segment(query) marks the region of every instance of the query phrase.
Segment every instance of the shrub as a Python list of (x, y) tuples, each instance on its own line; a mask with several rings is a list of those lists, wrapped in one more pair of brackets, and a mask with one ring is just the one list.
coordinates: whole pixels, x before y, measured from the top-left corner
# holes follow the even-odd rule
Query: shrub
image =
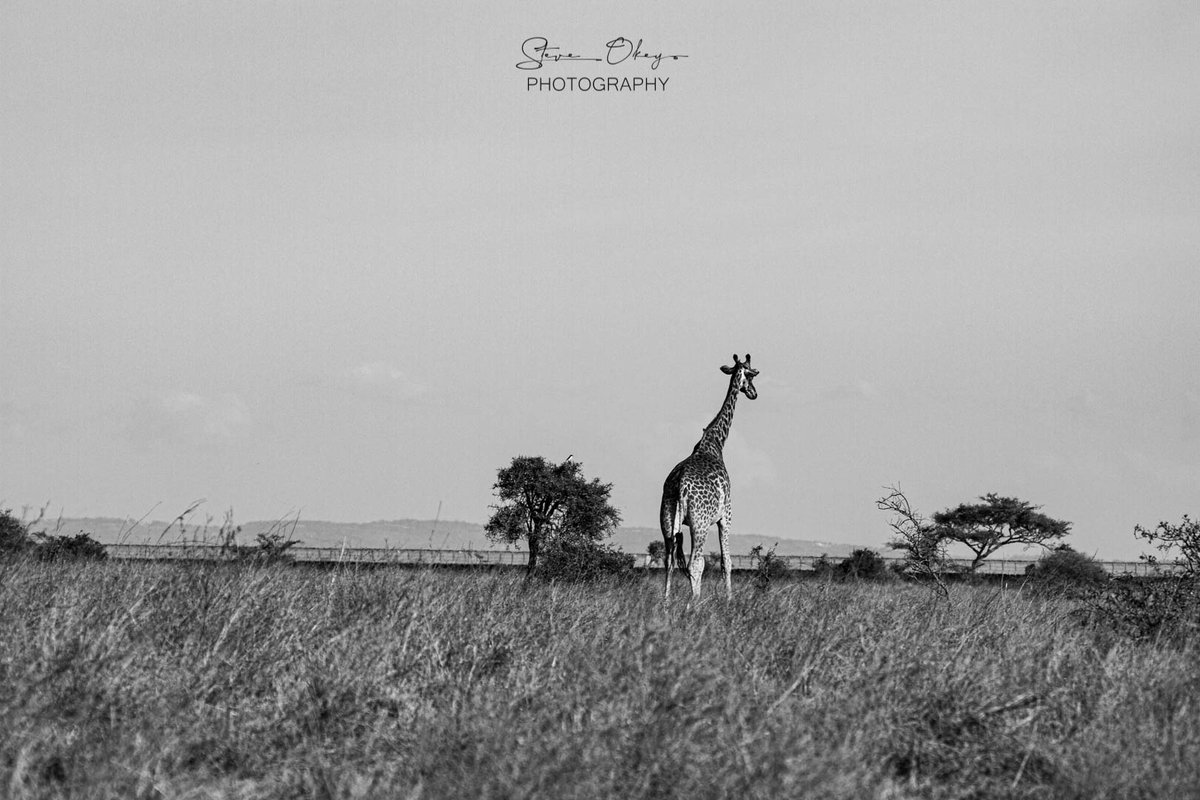
[(82, 531), (73, 536), (38, 534), (38, 540), (33, 551), (37, 559), (44, 561), (75, 560), (103, 560), (107, 558), (107, 552), (103, 544), (95, 540), (87, 533)]
[(1084, 610), (1094, 621), (1136, 640), (1185, 638), (1200, 631), (1200, 582), (1172, 577), (1136, 578), (1128, 577), (1116, 579), (1104, 590), (1093, 594)]
[(278, 563), (283, 562), (290, 563), (295, 559), (286, 551), (301, 542), (288, 538), (281, 532), (277, 531), (257, 534), (254, 546), (239, 548), (238, 554), (239, 558), (248, 558), (256, 563)]
[(566, 535), (557, 538), (544, 550), (537, 573), (549, 580), (572, 582), (593, 580), (605, 576), (627, 575), (634, 569), (635, 557), (583, 537)]
[(757, 545), (751, 549), (750, 554), (755, 560), (754, 573), (754, 579), (757, 586), (764, 588), (772, 582), (783, 578), (788, 574), (789, 569), (784, 559), (775, 553), (776, 545), (772, 545), (769, 551), (764, 551), (763, 545)]
[[(1180, 524), (1161, 522), (1153, 529), (1146, 529), (1139, 525), (1135, 526), (1134, 533), (1137, 538), (1144, 539), (1162, 553), (1175, 556), (1173, 563), (1186, 575), (1200, 580), (1200, 520), (1193, 520), (1185, 513)], [(1143, 555), (1144, 560), (1153, 564), (1158, 562), (1157, 556)]]
[(838, 581), (873, 579), (879, 579), (893, 576), (894, 572), (889, 570), (886, 561), (876, 552), (866, 548), (860, 548), (853, 551), (850, 556), (836, 563), (825, 553), (814, 561), (814, 570), (818, 577)]
[(947, 554), (947, 540), (940, 533), (937, 525), (931, 523), (921, 514), (913, 508), (899, 487), (888, 487), (888, 495), (876, 501), (876, 507), (893, 515), (888, 524), (895, 538), (888, 544), (889, 548), (903, 553), (904, 561), (892, 566), (892, 572), (895, 576), (925, 581), (944, 598), (948, 599), (949, 593), (943, 577), (949, 565)]
[[(1161, 552), (1176, 555), (1173, 564), (1175, 572), (1147, 579), (1128, 578), (1114, 581), (1108, 590), (1092, 594), (1086, 609), (1093, 619), (1136, 639), (1152, 639), (1186, 637), (1200, 631), (1200, 524), (1185, 515), (1181, 524), (1161, 522), (1153, 530), (1135, 526), (1134, 535), (1145, 540)], [(1143, 560), (1151, 564), (1159, 563), (1154, 555), (1142, 555)]]
[(11, 509), (0, 509), (0, 555), (19, 553), (27, 550), (33, 546), (33, 541), (25, 524), (11, 513)]
[(647, 550), (651, 563), (665, 564), (665, 558), (666, 550), (664, 542), (660, 540), (654, 540), (649, 543)]
[(838, 565), (837, 570), (839, 577), (852, 580), (865, 579), (877, 579), (883, 577), (887, 574), (887, 566), (885, 560), (877, 553), (872, 550), (864, 548), (860, 548), (853, 551), (849, 557), (844, 560)]
[(237, 543), (242, 531), (242, 526), (233, 524), (233, 510), (229, 509), (216, 535), (222, 554), (234, 561), (260, 564), (293, 563), (294, 557), (287, 551), (302, 542), (290, 537), (295, 529), (295, 521), (290, 521), (282, 519), (273, 524), (267, 531), (256, 534), (254, 544), (245, 545)]
[(1073, 591), (1095, 588), (1107, 583), (1109, 576), (1106, 570), (1090, 556), (1075, 550), (1068, 545), (1063, 544), (1046, 554), (1037, 562), (1026, 567), (1026, 574), (1037, 588), (1054, 591)]
[(813, 570), (817, 577), (821, 577), (827, 579), (834, 579), (838, 565), (833, 562), (827, 554), (823, 554), (813, 561)]
[(45, 561), (88, 559), (99, 560), (107, 558), (107, 552), (104, 546), (92, 538), (90, 534), (81, 531), (74, 536), (48, 534), (41, 532), (31, 532), (28, 524), (15, 517), (9, 509), (0, 510), (0, 556), (21, 554)]

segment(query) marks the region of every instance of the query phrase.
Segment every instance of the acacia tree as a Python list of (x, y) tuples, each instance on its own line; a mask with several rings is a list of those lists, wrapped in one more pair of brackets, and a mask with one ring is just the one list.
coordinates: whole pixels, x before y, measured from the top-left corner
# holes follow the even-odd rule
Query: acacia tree
[(498, 479), (492, 488), (499, 502), (485, 528), (486, 535), (494, 541), (513, 542), (526, 540), (529, 548), (528, 573), (535, 571), (539, 552), (556, 537), (570, 535), (594, 542), (611, 533), (620, 522), (620, 512), (608, 503), (612, 485), (593, 479), (589, 481), (583, 476), (582, 465), (569, 457), (559, 465), (549, 462), (541, 456), (516, 456), (510, 465), (498, 470)]
[(934, 514), (935, 534), (941, 541), (961, 543), (975, 554), (968, 570), (975, 572), (982, 562), (1000, 548), (1015, 544), (1049, 546), (1049, 542), (1066, 537), (1070, 528), (1071, 522), (1054, 519), (1039, 512), (1040, 507), (1016, 498), (999, 496), (993, 492), (979, 498), (981, 503), (960, 505)]

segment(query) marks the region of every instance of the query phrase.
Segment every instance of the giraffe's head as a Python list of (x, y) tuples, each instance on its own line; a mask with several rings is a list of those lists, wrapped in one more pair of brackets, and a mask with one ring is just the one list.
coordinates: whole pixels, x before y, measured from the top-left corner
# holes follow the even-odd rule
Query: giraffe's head
[(758, 375), (758, 370), (751, 368), (751, 355), (747, 354), (744, 361), (740, 360), (735, 353), (733, 358), (735, 362), (733, 366), (721, 366), (721, 372), (733, 376), (733, 381), (738, 383), (738, 388), (748, 399), (753, 400), (758, 396), (753, 384), (753, 378)]

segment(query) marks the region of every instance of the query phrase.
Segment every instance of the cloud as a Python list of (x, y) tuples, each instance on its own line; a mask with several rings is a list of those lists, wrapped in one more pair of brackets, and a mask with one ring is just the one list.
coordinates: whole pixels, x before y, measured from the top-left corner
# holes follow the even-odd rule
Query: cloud
[(850, 401), (874, 401), (880, 398), (880, 393), (877, 387), (872, 383), (861, 378), (852, 382), (843, 383), (832, 387), (821, 392), (820, 397), (821, 401), (839, 403)]
[(377, 361), (362, 364), (348, 371), (346, 379), (350, 388), (357, 393), (369, 396), (382, 396), (397, 399), (410, 399), (424, 393), (428, 389), (425, 385), (404, 371), (385, 362)]
[(130, 412), (125, 431), (131, 440), (144, 445), (165, 443), (191, 446), (232, 442), (245, 435), (253, 423), (247, 404), (236, 394), (226, 393), (210, 397), (187, 391), (178, 391), (143, 400)]

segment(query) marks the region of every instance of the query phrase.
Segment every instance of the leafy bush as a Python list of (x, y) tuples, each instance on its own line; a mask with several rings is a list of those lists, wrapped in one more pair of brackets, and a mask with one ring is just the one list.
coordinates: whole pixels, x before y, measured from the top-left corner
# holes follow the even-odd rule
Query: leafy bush
[(1069, 592), (1099, 587), (1108, 582), (1109, 576), (1106, 570), (1090, 556), (1079, 552), (1065, 544), (1059, 546), (1038, 561), (1026, 567), (1026, 574), (1036, 587), (1044, 590)]
[(850, 556), (838, 565), (837, 570), (842, 579), (878, 579), (887, 575), (887, 566), (885, 560), (877, 553), (872, 550), (864, 548), (853, 550)]
[[(1094, 619), (1136, 639), (1184, 638), (1200, 630), (1200, 523), (1184, 515), (1181, 524), (1161, 522), (1153, 530), (1135, 526), (1134, 535), (1145, 540), (1161, 552), (1175, 556), (1172, 573), (1146, 579), (1125, 578), (1115, 581), (1107, 591), (1097, 592), (1090, 598), (1086, 610)], [(1154, 555), (1142, 555), (1143, 560), (1151, 564), (1160, 563)]]
[(853, 550), (850, 556), (836, 563), (824, 554), (814, 561), (814, 569), (818, 577), (836, 581), (881, 579), (894, 576), (894, 571), (888, 569), (886, 561), (875, 551), (865, 548)]
[[(1185, 513), (1180, 524), (1161, 522), (1153, 529), (1146, 529), (1139, 525), (1135, 526), (1134, 533), (1137, 538), (1144, 539), (1162, 553), (1174, 556), (1174, 564), (1181, 569), (1182, 573), (1195, 579), (1200, 579), (1200, 520), (1193, 520)], [(1158, 558), (1152, 555), (1143, 555), (1143, 559), (1152, 564), (1159, 563)]]
[(763, 545), (756, 545), (751, 549), (750, 554), (755, 560), (754, 573), (754, 579), (757, 586), (764, 588), (772, 582), (784, 578), (789, 571), (786, 561), (775, 553), (776, 545), (772, 545), (769, 551), (764, 551)]
[(544, 551), (537, 571), (544, 579), (568, 582), (589, 581), (605, 576), (627, 575), (633, 571), (635, 557), (584, 537), (564, 535), (556, 538)]
[(664, 542), (660, 540), (654, 540), (649, 543), (647, 550), (651, 564), (656, 563), (665, 564), (665, 556), (666, 550)]
[(13, 515), (11, 509), (0, 509), (0, 555), (19, 553), (29, 549), (33, 546), (33, 541), (25, 524), (19, 519)]
[(227, 550), (238, 560), (250, 561), (257, 564), (291, 563), (294, 559), (287, 551), (301, 542), (285, 537), (281, 532), (257, 533), (255, 545), (234, 545)]
[(224, 521), (216, 533), (216, 537), (223, 554), (237, 561), (260, 564), (290, 563), (295, 559), (286, 551), (302, 542), (291, 538), (291, 534), (295, 529), (295, 522), (291, 523), (290, 530), (286, 520), (281, 520), (272, 525), (267, 531), (258, 533), (253, 545), (242, 545), (237, 541), (242, 531), (242, 527), (233, 523), (233, 509), (226, 512)]
[(1135, 640), (1183, 639), (1200, 631), (1200, 582), (1172, 576), (1155, 578), (1121, 578), (1114, 580), (1107, 589), (1092, 596), (1084, 610), (1095, 621)]
[(19, 554), (43, 561), (52, 561), (68, 559), (84, 559), (99, 560), (107, 558), (107, 552), (102, 544), (91, 538), (90, 534), (81, 531), (74, 536), (56, 535), (29, 531), (30, 526), (13, 515), (10, 509), (0, 510), (0, 555), (12, 555)]
[(38, 534), (38, 540), (33, 550), (35, 557), (43, 561), (76, 560), (103, 560), (107, 558), (107, 552), (103, 544), (95, 540), (87, 533), (82, 531), (73, 536)]

